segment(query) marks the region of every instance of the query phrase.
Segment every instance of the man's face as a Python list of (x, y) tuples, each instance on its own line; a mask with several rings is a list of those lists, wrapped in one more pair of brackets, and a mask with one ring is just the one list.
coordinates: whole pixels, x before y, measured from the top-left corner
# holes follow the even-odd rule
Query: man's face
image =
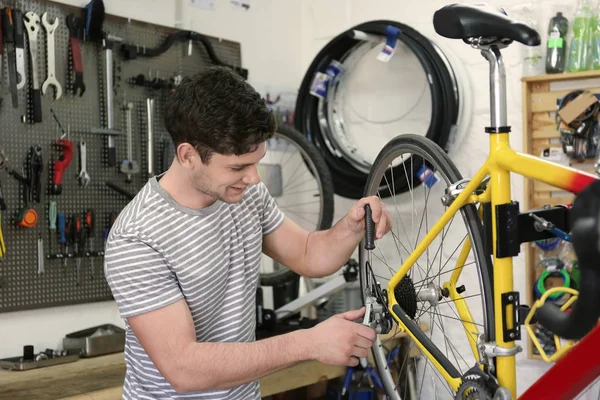
[(264, 157), (266, 150), (266, 142), (262, 142), (254, 151), (239, 156), (233, 155), (224, 155), (213, 153), (208, 164), (202, 163), (199, 159), (193, 170), (193, 180), (196, 189), (204, 194), (227, 203), (237, 203), (241, 200), (248, 185), (253, 184), (258, 184), (261, 180), (258, 174), (257, 165), (260, 160)]

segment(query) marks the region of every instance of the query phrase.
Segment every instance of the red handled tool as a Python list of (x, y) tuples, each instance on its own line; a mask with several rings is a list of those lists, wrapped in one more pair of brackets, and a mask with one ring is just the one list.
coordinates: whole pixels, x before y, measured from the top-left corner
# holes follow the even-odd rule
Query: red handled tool
[(55, 143), (61, 147), (61, 154), (59, 158), (54, 162), (54, 166), (52, 183), (51, 190), (52, 194), (57, 194), (57, 195), (62, 193), (62, 183), (64, 172), (67, 168), (71, 162), (73, 153), (73, 143), (69, 140), (64, 139), (60, 139)]

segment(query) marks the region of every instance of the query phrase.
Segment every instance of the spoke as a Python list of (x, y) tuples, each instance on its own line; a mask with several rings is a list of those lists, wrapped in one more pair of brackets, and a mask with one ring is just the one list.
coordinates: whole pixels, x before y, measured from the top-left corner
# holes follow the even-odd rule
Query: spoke
[[(438, 274), (433, 276), (432, 278), (436, 278), (439, 274), (440, 275), (451, 273), (458, 269), (463, 268), (470, 265), (474, 265), (477, 263), (474, 261), (467, 263), (462, 266), (456, 267), (452, 269), (447, 271), (441, 272)], [(421, 283), (425, 280), (421, 280), (421, 281), (414, 282), (414, 285), (416, 285)]]
[(469, 364), (468, 364), (462, 355), (450, 341), (446, 335), (445, 332), (443, 323), (438, 314), (439, 325), (441, 325), (440, 328), (444, 337), (444, 341), (449, 345), (450, 345), (451, 352), (452, 352), (456, 362), (456, 366), (459, 367), (460, 371), (459, 372), (463, 373), (461, 367), (460, 369), (459, 364), (457, 357), (456, 359), (456, 352), (463, 361), (467, 367), (467, 369)]
[(434, 315), (439, 315), (444, 317), (447, 318), (459, 321), (465, 323), (467, 323), (482, 327), (483, 328), (485, 327), (481, 324), (476, 323), (464, 320), (463, 320), (459, 317), (454, 317), (442, 314), (432, 312), (431, 314)]

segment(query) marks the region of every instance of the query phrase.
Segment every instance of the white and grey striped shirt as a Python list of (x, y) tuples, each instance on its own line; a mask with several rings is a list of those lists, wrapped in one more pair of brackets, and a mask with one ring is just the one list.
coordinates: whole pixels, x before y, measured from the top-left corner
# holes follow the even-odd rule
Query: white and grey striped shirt
[(218, 200), (211, 206), (197, 210), (181, 207), (158, 183), (157, 178), (152, 178), (121, 212), (109, 234), (105, 258), (105, 275), (126, 326), (125, 360), (127, 369), (123, 390), (123, 399), (261, 399), (258, 381), (225, 390), (177, 394), (153, 364), (127, 323), (127, 318), (160, 308), (182, 299), (186, 300), (193, 318), (197, 342), (249, 342), (255, 340), (255, 300), (261, 256), (262, 236), (274, 231), (283, 221), (284, 215), (277, 207), (264, 184), (248, 186), (241, 202), (232, 205)]

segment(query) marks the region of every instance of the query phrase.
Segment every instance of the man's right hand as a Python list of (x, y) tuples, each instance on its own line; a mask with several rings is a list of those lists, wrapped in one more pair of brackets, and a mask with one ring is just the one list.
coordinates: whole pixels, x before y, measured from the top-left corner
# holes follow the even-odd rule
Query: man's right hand
[(368, 352), (376, 338), (376, 332), (371, 328), (361, 324), (353, 322), (364, 315), (365, 309), (364, 307), (358, 310), (353, 310), (333, 316), (310, 329), (308, 337), (311, 357), (323, 363), (332, 365), (355, 366), (359, 364), (359, 358), (368, 357)]

